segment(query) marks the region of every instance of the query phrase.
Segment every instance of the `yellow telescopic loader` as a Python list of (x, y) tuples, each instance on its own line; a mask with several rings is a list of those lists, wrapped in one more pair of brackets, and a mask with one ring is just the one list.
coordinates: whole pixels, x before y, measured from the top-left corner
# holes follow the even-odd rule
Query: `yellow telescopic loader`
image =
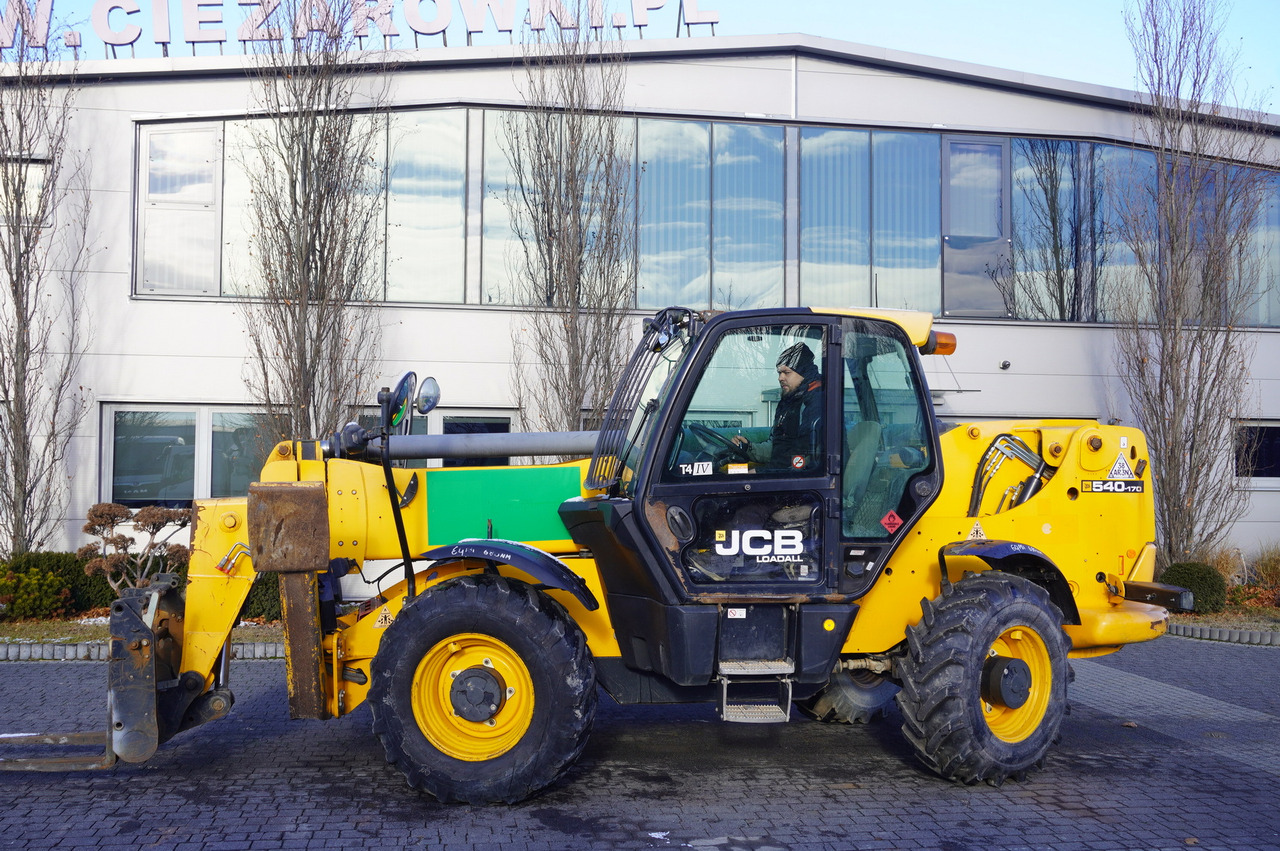
[[(352, 423), (327, 440), (279, 443), (245, 498), (196, 500), (192, 558), (185, 586), (168, 575), (112, 605), (106, 732), (5, 738), (5, 745), (106, 744), (102, 755), (4, 758), (0, 768), (58, 770), (144, 761), (175, 733), (229, 714), (228, 638), (253, 582), (262, 573), (280, 574), (291, 715), (332, 719), (369, 702), (374, 732), (411, 785), (444, 801), (517, 802), (556, 781), (579, 756), (592, 725), (599, 686), (620, 704), (710, 702), (726, 722), (783, 722), (797, 710), (821, 721), (866, 722), (897, 700), (904, 735), (922, 762), (946, 779), (997, 784), (1041, 766), (1065, 713), (1071, 658), (1095, 657), (1165, 633), (1169, 609), (1190, 609), (1189, 591), (1155, 583), (1154, 515), (1147, 443), (1139, 430), (1068, 419), (944, 425), (936, 419), (919, 357), (949, 354), (956, 338), (934, 330), (928, 314), (882, 310), (783, 309), (705, 314), (670, 307), (650, 318), (598, 432), (539, 435), (412, 435), (410, 422), (440, 399), (436, 382), (406, 377), (380, 394), (382, 426), (368, 431)], [(413, 467), (404, 462), (433, 457), (589, 455), (590, 461), (503, 467)], [(381, 591), (356, 605), (342, 602), (340, 578), (357, 572)]]

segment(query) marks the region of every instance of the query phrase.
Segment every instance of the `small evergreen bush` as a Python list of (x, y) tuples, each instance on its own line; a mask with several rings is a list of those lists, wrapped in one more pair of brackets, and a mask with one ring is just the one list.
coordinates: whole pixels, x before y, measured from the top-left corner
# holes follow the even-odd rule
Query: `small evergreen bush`
[(1225, 608), (1227, 593), (1226, 581), (1216, 569), (1209, 565), (1201, 562), (1182, 562), (1171, 564), (1164, 572), (1160, 581), (1185, 588), (1193, 592), (1195, 599), (1194, 611), (1201, 614), (1220, 612)]
[(240, 615), (241, 619), (261, 618), (268, 622), (282, 620), (282, 612), (279, 585), (279, 573), (260, 573), (248, 594)]
[(84, 561), (71, 552), (28, 552), (13, 557), (7, 568), (13, 571), (20, 572), (36, 569), (57, 575), (70, 591), (70, 595), (65, 614), (70, 615), (81, 614), (92, 609), (109, 607), (116, 598), (116, 594), (103, 576), (86, 574)]
[(4, 605), (4, 616), (11, 620), (40, 619), (62, 616), (72, 596), (59, 575), (38, 569), (29, 569), (21, 572), (9, 570), (0, 580), (0, 605)]

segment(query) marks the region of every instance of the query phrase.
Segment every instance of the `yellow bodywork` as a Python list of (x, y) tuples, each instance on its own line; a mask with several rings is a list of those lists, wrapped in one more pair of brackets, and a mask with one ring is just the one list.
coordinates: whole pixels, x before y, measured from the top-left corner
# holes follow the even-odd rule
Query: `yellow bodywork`
[[(1139, 430), (1074, 420), (986, 422), (952, 428), (940, 436), (943, 484), (936, 500), (909, 530), (869, 591), (857, 601), (858, 613), (841, 651), (846, 655), (879, 654), (895, 648), (921, 616), (921, 600), (938, 598), (946, 579), (955, 582), (967, 572), (992, 569), (976, 556), (954, 557), (939, 565), (939, 551), (947, 545), (968, 540), (1010, 541), (1036, 549), (1056, 566), (1074, 601), (1081, 623), (1065, 625), (1076, 657), (1099, 655), (1163, 634), (1169, 617), (1163, 608), (1123, 600), (1124, 582), (1152, 580), (1155, 563), (1152, 485), (1147, 442)], [(197, 501), (187, 598), (182, 670), (202, 672), (209, 680), (256, 575), (249, 550), (246, 498)], [(325, 482), (331, 556), (363, 568), (371, 562), (400, 562), (401, 551), (382, 469), (375, 464), (324, 458), (317, 444), (283, 443), (275, 448), (260, 474), (263, 482)], [(471, 524), (463, 537), (454, 527), (433, 537), (424, 482), (431, 471), (395, 468), (395, 485), (406, 502), (403, 511), (408, 548), (414, 556), (465, 537), (512, 537), (557, 557), (585, 582), (601, 607), (589, 612), (570, 592), (548, 590), (580, 627), (595, 658), (620, 657), (597, 564), (564, 534), (529, 539)], [(371, 678), (370, 666), (386, 629), (398, 615), (408, 589), (403, 581), (339, 619), (337, 631), (322, 637), (322, 690), (331, 716), (346, 714), (366, 699)], [(991, 476), (976, 514), (971, 516), (974, 473), (992, 441), (1004, 433), (1019, 439), (1053, 474), (1037, 495), (1013, 507), (1009, 495), (1034, 472), (1023, 461), (1009, 459)], [(930, 338), (931, 315), (890, 311), (855, 311), (898, 323), (918, 346)], [(415, 577), (416, 592), (459, 575), (484, 569), (479, 562), (426, 566)], [(591, 494), (582, 487), (587, 462), (555, 466), (578, 486), (559, 494), (561, 499)], [(463, 486), (457, 501), (481, 504), (491, 497), (481, 485)], [(550, 467), (506, 468), (511, 476), (534, 476)], [(503, 564), (501, 574), (538, 585), (514, 567)]]
[[(1080, 612), (1081, 625), (1065, 626), (1073, 644), (1072, 656), (1090, 656), (1113, 651), (1121, 645), (1156, 638), (1166, 630), (1168, 614), (1164, 608), (1126, 601), (1113, 591), (1116, 580), (1151, 581), (1155, 567), (1154, 520), (1149, 463), (1145, 437), (1136, 429), (1067, 421), (994, 421), (956, 427), (940, 436), (945, 478), (939, 497), (909, 533), (869, 593), (860, 600), (860, 609), (843, 650), (847, 653), (873, 653), (888, 650), (901, 641), (907, 627), (921, 617), (920, 600), (938, 596), (941, 585), (938, 551), (948, 543), (973, 539), (1005, 540), (1028, 545), (1045, 554), (1064, 574)], [(1017, 461), (1006, 461), (989, 484), (978, 517), (968, 517), (974, 470), (992, 440), (1003, 433), (1016, 436), (1056, 467), (1056, 472), (1040, 492), (1020, 506), (998, 510), (1006, 491), (1033, 472)], [(1085, 482), (1104, 480), (1122, 454), (1131, 470), (1142, 469), (1143, 493), (1085, 492)], [(990, 568), (978, 558), (954, 558), (947, 563), (948, 579), (956, 581), (966, 572)]]

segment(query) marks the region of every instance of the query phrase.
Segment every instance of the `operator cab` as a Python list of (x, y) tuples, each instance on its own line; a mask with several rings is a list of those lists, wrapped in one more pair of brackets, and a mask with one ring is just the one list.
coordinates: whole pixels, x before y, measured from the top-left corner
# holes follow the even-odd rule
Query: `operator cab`
[(594, 553), (624, 660), (632, 670), (656, 672), (683, 686), (727, 680), (737, 664), (790, 683), (824, 682), (857, 608), (849, 604), (869, 590), (893, 549), (937, 494), (941, 477), (936, 429), (915, 346), (901, 324), (885, 316), (792, 309), (727, 314), (709, 318), (670, 308), (652, 319), (608, 410), (586, 484), (606, 496), (567, 501), (560, 512), (575, 541)]

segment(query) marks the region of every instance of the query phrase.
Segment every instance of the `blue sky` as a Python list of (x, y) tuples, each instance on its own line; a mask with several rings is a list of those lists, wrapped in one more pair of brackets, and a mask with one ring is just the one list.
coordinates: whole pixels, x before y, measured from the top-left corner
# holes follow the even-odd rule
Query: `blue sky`
[[(688, 0), (700, 14), (720, 17), (714, 31), (720, 35), (800, 33), (1127, 89), (1134, 88), (1133, 63), (1123, 24), (1124, 0), (808, 0)], [(1253, 94), (1261, 94), (1270, 112), (1280, 111), (1280, 0), (1234, 0), (1229, 6), (1226, 42), (1240, 50), (1242, 80)], [(140, 33), (132, 45), (115, 47), (116, 55), (159, 56), (151, 10), (156, 0), (55, 0), (54, 20), (68, 20), (83, 36), (82, 57), (102, 58), (106, 49), (95, 35), (94, 13), (98, 14), (97, 33), (105, 28), (122, 34), (135, 26)], [(237, 33), (253, 0), (168, 0), (173, 55), (215, 55), (217, 43), (185, 44), (183, 35), (193, 8), (206, 19), (199, 29), (225, 32), (226, 52), (238, 52)], [(483, 7), (485, 0), (391, 0), (400, 34), (393, 44), (410, 48), (413, 36), (404, 18), (405, 3), (412, 3), (422, 19), (435, 20), (441, 6), (451, 19), (446, 31), (450, 47), (467, 44), (464, 7)], [(633, 6), (648, 16), (645, 38), (669, 38), (676, 34), (680, 0), (605, 0), (630, 23), (634, 23)], [(486, 16), (487, 30), (474, 36), (475, 44), (506, 42), (510, 37), (498, 31), (491, 16)], [(508, 6), (522, 19), (531, 0), (487, 0), (494, 7)], [(422, 36), (422, 47), (440, 46), (441, 36)], [(624, 36), (635, 39), (640, 32), (629, 24)], [(693, 27), (695, 35), (710, 34), (710, 26)]]

